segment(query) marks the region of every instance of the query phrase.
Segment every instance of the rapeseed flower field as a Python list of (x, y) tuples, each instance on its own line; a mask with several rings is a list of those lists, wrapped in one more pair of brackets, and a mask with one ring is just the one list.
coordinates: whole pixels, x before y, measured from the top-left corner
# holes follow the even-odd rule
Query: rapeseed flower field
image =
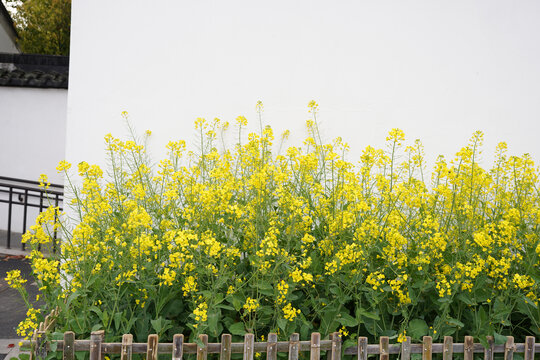
[[(58, 167), (70, 185), (75, 175), (82, 179), (81, 185), (70, 187), (74, 219), (68, 219), (52, 206), (40, 215), (24, 239), (34, 249), (29, 257), (45, 304), (40, 310), (29, 306), (28, 318), (19, 327), (19, 335), (28, 337), (38, 321), (52, 309), (60, 308), (57, 331), (74, 330), (78, 337), (87, 337), (92, 330), (105, 329), (106, 340), (119, 340), (123, 333), (132, 333), (141, 342), (152, 332), (169, 341), (174, 333), (183, 333), (194, 339), (203, 332), (215, 339), (225, 332), (240, 335), (252, 331), (259, 340), (273, 330), (283, 339), (298, 331), (305, 340), (310, 332), (341, 332), (346, 342), (365, 335), (374, 340), (384, 335), (402, 342), (406, 335), (418, 340), (425, 334), (433, 337), (474, 335), (481, 340), (488, 334), (503, 342), (503, 335), (515, 335), (517, 340), (527, 335), (540, 335), (540, 194), (537, 168), (529, 155), (510, 156), (504, 143), (498, 144), (494, 166), (485, 170), (478, 162), (484, 135), (478, 131), (451, 161), (439, 156), (431, 174), (427, 170), (421, 141), (407, 142), (401, 129), (390, 130), (385, 150), (367, 146), (356, 164), (345, 160), (348, 145), (339, 139), (323, 144), (317, 126), (318, 105), (314, 101), (309, 104), (308, 136), (301, 147), (282, 147), (288, 131), (276, 142), (272, 128), (263, 126), (241, 143), (248, 119), (237, 117), (238, 143), (227, 148), (222, 138), (230, 123), (199, 119), (194, 123), (201, 143), (197, 152), (187, 150), (184, 140), (167, 144), (169, 157), (154, 165), (145, 150), (146, 132), (142, 139), (121, 140), (109, 134), (104, 138), (110, 162), (107, 175), (97, 166), (82, 162), (75, 168), (64, 160)], [(64, 234), (57, 254), (45, 258), (37, 248), (51, 248), (54, 230)], [(20, 273), (10, 273), (7, 280), (25, 296)], [(43, 188), (47, 187), (46, 177), (41, 177)], [(262, 102), (256, 108), (262, 114)]]

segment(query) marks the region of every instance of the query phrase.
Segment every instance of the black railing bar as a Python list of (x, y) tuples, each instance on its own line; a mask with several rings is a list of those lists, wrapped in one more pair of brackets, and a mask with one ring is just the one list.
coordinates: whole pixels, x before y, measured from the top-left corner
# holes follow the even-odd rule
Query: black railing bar
[(12, 192), (13, 188), (10, 187), (9, 195), (8, 208), (8, 218), (7, 237), (7, 244), (6, 248), (9, 249), (10, 249), (11, 241), (11, 232), (12, 212), (12, 197), (13, 193)]
[[(40, 202), (39, 211), (40, 213), (43, 212), (43, 193), (40, 193), (41, 197), (40, 195)], [(38, 251), (41, 251), (41, 243), (39, 243), (38, 246)]]
[[(23, 217), (23, 229), (22, 233), (24, 234), (26, 231), (27, 220), (27, 216), (28, 202), (27, 203), (28, 195), (28, 190), (25, 190), (24, 208)], [(25, 242), (21, 242), (23, 252), (25, 250), (26, 246)]]
[[(27, 190), (37, 192), (44, 192), (55, 195), (57, 194), (59, 195), (63, 195), (63, 191), (59, 191), (51, 190), (52, 191), (46, 190), (42, 190), (38, 188), (23, 186), (8, 184), (0, 183), (0, 187), (4, 187), (8, 188), (10, 187), (14, 188), (18, 190)], [(7, 190), (0, 189), (0, 191), (5, 192), (7, 192)]]
[[(31, 198), (40, 198), (40, 194), (33, 194), (31, 193), (27, 194), (25, 193), (33, 190), (29, 190), (27, 189), (23, 192), (15, 191), (14, 189), (13, 194), (15, 195), (24, 196), (28, 196), (29, 200)], [(57, 196), (62, 196), (62, 194), (54, 194), (48, 193), (49, 197), (45, 196), (45, 199), (53, 200)], [(7, 190), (0, 189), (0, 193), (9, 193), (9, 191)], [(20, 203), (23, 201), (19, 200), (15, 200), (14, 203)]]
[[(53, 240), (53, 253), (56, 253), (56, 249), (57, 231), (55, 226)], [(57, 222), (58, 216), (58, 212), (59, 211), (55, 210), (54, 221), (55, 225)], [(59, 198), (57, 194), (55, 202), (55, 207), (58, 207)]]
[[(39, 207), (43, 208), (43, 205), (42, 205), (27, 203), (26, 205), (30, 207), (41, 208)], [(24, 203), (14, 202), (10, 202), (14, 205), (24, 206), (25, 205)], [(9, 200), (0, 199), (0, 203), (10, 203)], [(60, 207), (59, 210), (62, 211), (63, 211), (63, 207)]]
[[(18, 182), (30, 184), (39, 185), (40, 183), (41, 182), (35, 181), (22, 179), (0, 176), (0, 180), (4, 180), (14, 182)], [(64, 188), (64, 186), (59, 184), (55, 184), (51, 183), (49, 187), (53, 187)]]

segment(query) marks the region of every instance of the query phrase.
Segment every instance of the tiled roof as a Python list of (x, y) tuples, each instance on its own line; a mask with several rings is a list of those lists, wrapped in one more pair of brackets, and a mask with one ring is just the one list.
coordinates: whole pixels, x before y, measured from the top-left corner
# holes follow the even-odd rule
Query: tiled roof
[(30, 87), (45, 88), (58, 88), (67, 89), (68, 85), (69, 63), (69, 58), (65, 56), (39, 55), (27, 54), (10, 54), (0, 53), (0, 86)]

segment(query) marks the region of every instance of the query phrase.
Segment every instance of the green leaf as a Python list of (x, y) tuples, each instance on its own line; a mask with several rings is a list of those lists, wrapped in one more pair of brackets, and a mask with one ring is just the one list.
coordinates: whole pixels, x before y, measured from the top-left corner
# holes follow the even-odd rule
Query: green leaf
[(450, 318), (450, 317), (446, 320), (448, 324), (449, 325), (455, 327), (464, 327), (464, 323), (454, 318)]
[(52, 341), (49, 343), (50, 351), (52, 352), (56, 352), (58, 344), (58, 342), (56, 341)]
[(151, 324), (153, 329), (155, 330), (157, 334), (160, 334), (162, 329), (162, 319), (161, 317), (157, 319), (155, 319), (150, 321)]
[(208, 315), (208, 323), (210, 334), (217, 337), (219, 335), (218, 332), (218, 321), (221, 316), (221, 312), (218, 308), (216, 311), (211, 311)]
[(232, 335), (243, 335), (246, 333), (244, 323), (240, 322), (239, 322), (232, 324), (228, 329)]
[(356, 309), (356, 316), (358, 320), (361, 317), (365, 317), (374, 320), (380, 320), (380, 318), (378, 314), (374, 312), (370, 312), (360, 307)]
[(226, 310), (234, 310), (236, 309), (232, 306), (224, 304), (219, 304), (215, 306), (218, 308), (220, 308)]
[(418, 340), (423, 336), (428, 335), (429, 329), (427, 323), (422, 319), (414, 319), (409, 322), (409, 324), (407, 330), (411, 337)]
[(29, 360), (30, 356), (29, 354), (21, 353), (20, 353), (18, 357), (18, 359), (23, 360)]
[(457, 298), (458, 299), (463, 302), (467, 305), (471, 305), (472, 306), (476, 305), (476, 302), (472, 299), (465, 293), (462, 293), (458, 295)]
[(494, 336), (495, 344), (502, 344), (506, 343), (507, 339), (507, 337), (496, 332), (495, 331)]
[(238, 311), (242, 308), (243, 304), (242, 300), (238, 297), (240, 296), (235, 295), (232, 299), (232, 304), (234, 307), (236, 311)]
[(288, 321), (286, 319), (282, 318), (281, 318), (277, 320), (278, 327), (283, 331), (285, 332), (286, 330), (287, 325)]
[(95, 331), (101, 330), (103, 328), (102, 324), (95, 324), (91, 329), (92, 332)]
[(120, 329), (123, 315), (123, 312), (118, 312), (116, 313), (115, 313), (113, 318), (114, 320), (115, 327), (117, 330)]
[(339, 314), (336, 320), (341, 324), (347, 327), (353, 327), (358, 325), (358, 321), (347, 313), (341, 313), (339, 317)]

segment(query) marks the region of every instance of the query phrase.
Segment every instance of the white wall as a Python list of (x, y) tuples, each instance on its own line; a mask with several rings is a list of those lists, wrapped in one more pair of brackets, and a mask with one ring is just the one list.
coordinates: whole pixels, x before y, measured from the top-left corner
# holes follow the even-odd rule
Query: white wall
[[(14, 87), (0, 87), (0, 175), (10, 177), (37, 181), (41, 174), (47, 174), (51, 183), (62, 184), (64, 179), (55, 169), (59, 161), (64, 159), (65, 155), (67, 90), (63, 89), (49, 89)], [(22, 206), (15, 206), (13, 230), (20, 233), (22, 227)], [(7, 204), (0, 203), (0, 229), (7, 229)], [(37, 211), (32, 210), (28, 219), (28, 226), (33, 225)], [(4, 193), (1, 198), (6, 198)]]
[(19, 49), (18, 49), (14, 40), (15, 34), (12, 27), (3, 16), (0, 15), (0, 52), (11, 53), (20, 53)]
[(155, 158), (162, 156), (165, 142), (172, 139), (193, 140), (193, 122), (196, 117), (232, 119), (241, 114), (255, 122), (254, 104), (260, 99), (265, 103), (265, 119), (279, 132), (289, 128), (297, 138), (305, 137), (304, 122), (308, 117), (306, 104), (313, 98), (320, 103), (323, 132), (327, 140), (341, 135), (352, 146), (351, 159), (356, 157), (367, 144), (382, 146), (387, 131), (394, 127), (402, 127), (409, 139), (422, 138), (431, 162), (439, 153), (451, 158), (478, 128), (486, 135), (484, 160), (489, 163), (496, 143), (506, 139), (511, 153), (531, 153), (536, 161), (540, 161), (540, 23), (540, 1), (469, 0), (447, 1), (428, 0), (408, 1), (238, 0), (218, 1), (73, 0), (73, 11), (66, 158), (75, 163), (83, 160), (104, 163), (103, 136), (109, 132), (121, 136), (128, 133), (119, 113), (128, 110), (132, 121), (139, 131), (153, 130), (151, 144)]

